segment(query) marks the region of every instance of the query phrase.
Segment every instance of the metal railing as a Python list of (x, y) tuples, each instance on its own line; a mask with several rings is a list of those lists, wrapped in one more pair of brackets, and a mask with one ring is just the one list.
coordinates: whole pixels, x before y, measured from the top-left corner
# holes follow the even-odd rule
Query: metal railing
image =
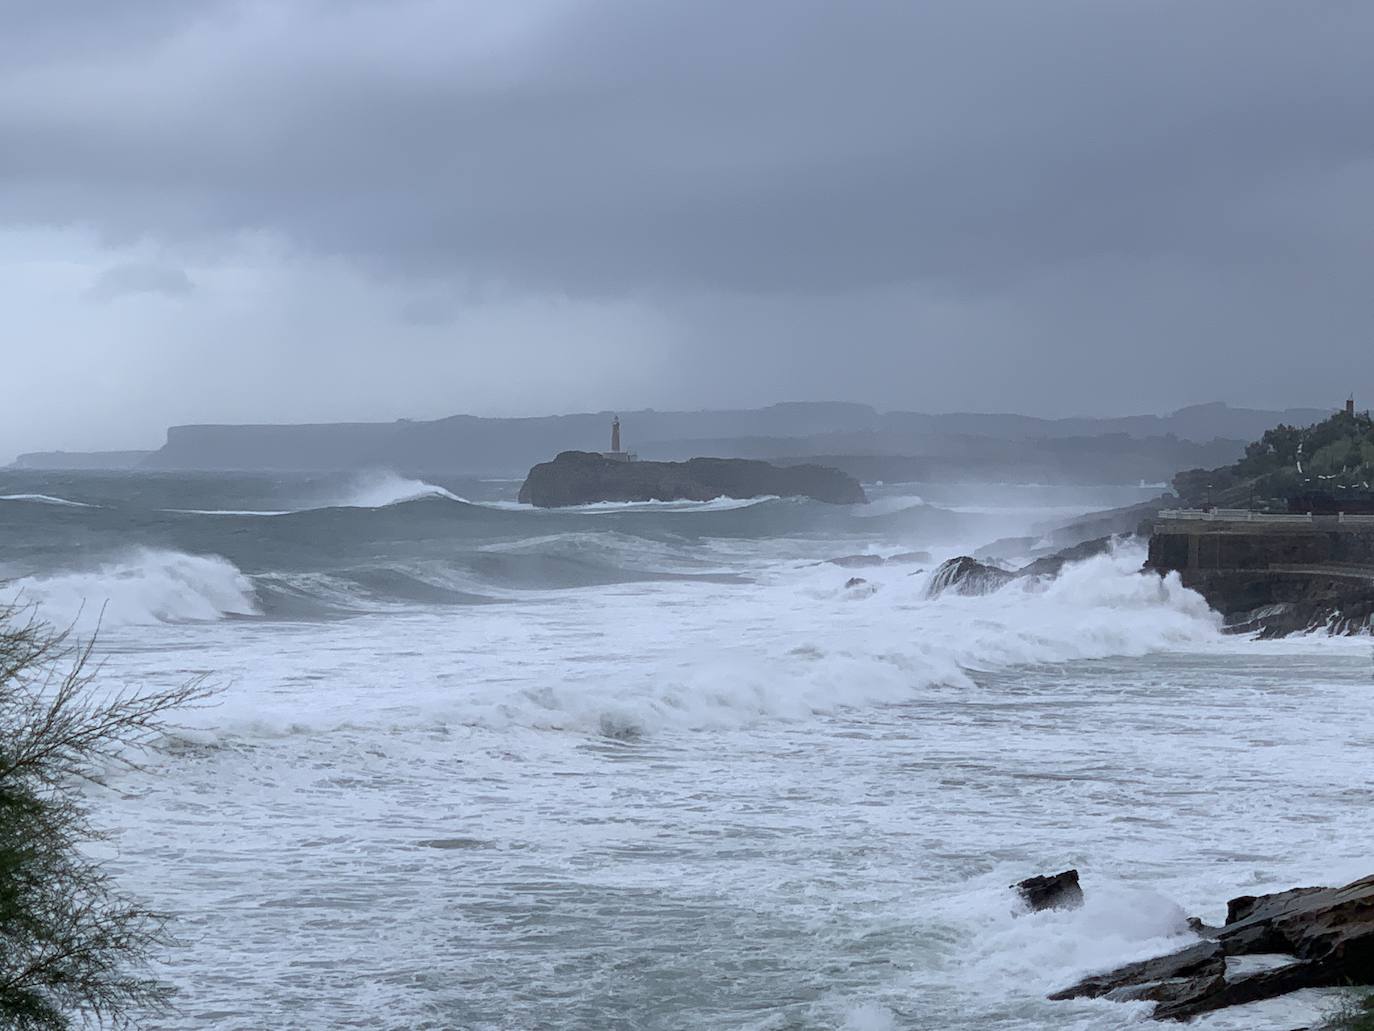
[[(1177, 521), (1236, 522), (1259, 523), (1273, 525), (1310, 525), (1315, 521), (1311, 513), (1265, 513), (1239, 509), (1181, 509), (1161, 509), (1159, 519)], [(1374, 514), (1356, 514), (1340, 513), (1331, 518), (1340, 525), (1374, 526)]]
[(1250, 522), (1276, 524), (1307, 524), (1312, 522), (1312, 516), (1308, 514), (1268, 513), (1255, 512), (1247, 509), (1164, 509), (1159, 514), (1160, 519), (1215, 522)]

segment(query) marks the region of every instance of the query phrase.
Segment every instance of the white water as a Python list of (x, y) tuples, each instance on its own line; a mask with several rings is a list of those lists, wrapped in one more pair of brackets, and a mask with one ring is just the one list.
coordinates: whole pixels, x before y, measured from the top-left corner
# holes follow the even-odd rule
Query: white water
[(62, 506), (84, 508), (95, 507), (88, 504), (45, 494), (29, 493), (0, 495), (0, 501), (23, 502), (29, 502)]
[(407, 478), (390, 471), (378, 471), (373, 473), (359, 475), (343, 495), (330, 503), (342, 507), (371, 508), (383, 508), (425, 498), (441, 498), (462, 503), (466, 500), (441, 487), (419, 480)]
[(78, 632), (89, 633), (98, 625), (102, 627), (188, 622), (216, 621), (230, 615), (254, 615), (259, 611), (250, 581), (226, 559), (210, 555), (193, 555), (158, 549), (137, 548), (88, 570), (13, 578), (4, 585), (4, 599), (37, 607), (43, 618), (58, 626), (73, 626)]
[[(335, 623), (184, 622), (251, 606), (238, 571), (205, 557), (141, 555), (143, 575), (113, 565), (98, 584), (47, 584), (45, 602), (109, 592), (108, 678), (151, 687), (206, 670), (228, 685), (217, 707), (192, 713), (145, 774), (122, 775), (100, 801), (116, 825), (114, 869), (149, 900), (175, 912), (188, 948), (169, 953), (166, 974), (183, 988), (182, 1013), (154, 1028), (893, 1028), (1108, 1029), (1144, 1026), (1144, 1006), (1046, 1002), (1043, 995), (1087, 971), (1175, 944), (1189, 913), (1215, 919), (1228, 896), (1368, 874), (1372, 692), (1366, 643), (1312, 637), (1268, 644), (1222, 637), (1202, 600), (1174, 582), (1136, 576), (1138, 551), (1089, 560), (1047, 584), (1018, 583), (986, 597), (925, 597), (928, 574), (894, 566), (862, 571), (874, 591), (845, 590), (848, 571), (784, 556), (781, 544), (709, 543), (701, 560), (748, 572), (757, 583), (655, 583), (524, 594), (502, 605), (381, 612)], [(1079, 912), (1013, 916), (1012, 880), (1073, 865), (1081, 869), (1089, 903)], [(1322, 999), (1305, 996), (1205, 1019), (1197, 1027), (1281, 1031), (1310, 1020)], [(550, 543), (536, 538), (502, 547), (537, 552)]]

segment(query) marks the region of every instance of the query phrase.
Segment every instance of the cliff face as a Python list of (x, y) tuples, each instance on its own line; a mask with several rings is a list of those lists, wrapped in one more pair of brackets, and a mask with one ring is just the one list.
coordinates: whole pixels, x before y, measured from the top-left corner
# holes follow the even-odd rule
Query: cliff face
[(1339, 634), (1362, 633), (1374, 625), (1374, 527), (1345, 527), (1333, 520), (1316, 520), (1304, 526), (1168, 520), (1156, 524), (1150, 540), (1147, 567), (1159, 572), (1177, 572), (1185, 586), (1197, 591), (1225, 618), (1228, 631), (1274, 637), (1317, 629)]
[(627, 502), (690, 500), (705, 501), (720, 497), (747, 498), (764, 496), (803, 497), (834, 504), (864, 503), (867, 499), (859, 482), (838, 470), (812, 465), (777, 467), (761, 461), (698, 457), (682, 463), (613, 461), (594, 453), (569, 451), (532, 468), (519, 493), (519, 501), (541, 507), (560, 507), (610, 501)]

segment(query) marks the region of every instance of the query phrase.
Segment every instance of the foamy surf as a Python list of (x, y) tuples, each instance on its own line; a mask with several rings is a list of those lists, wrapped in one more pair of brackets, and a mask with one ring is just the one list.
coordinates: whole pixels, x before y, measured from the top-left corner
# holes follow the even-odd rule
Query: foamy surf
[[(90, 486), (98, 511), (8, 505), (5, 566), (54, 619), (108, 602), (101, 649), (111, 685), (168, 687), (202, 671), (226, 689), (212, 708), (190, 711), (139, 771), (115, 771), (101, 800), (127, 887), (162, 910), (194, 915), (196, 939), (160, 972), (191, 1000), (177, 1026), (245, 1031), (264, 1026), (629, 1026), (694, 1031), (791, 1027), (1120, 1031), (1139, 1026), (1142, 1006), (1097, 1001), (1050, 1003), (1044, 995), (1091, 968), (1174, 943), (1179, 912), (1211, 918), (1228, 895), (1333, 880), (1332, 868), (1363, 870), (1374, 841), (1363, 820), (1371, 701), (1367, 644), (1311, 638), (1259, 643), (1220, 635), (1215, 616), (1175, 579), (1141, 575), (1138, 547), (1068, 566), (1056, 580), (1019, 580), (981, 597), (926, 597), (932, 568), (991, 539), (985, 518), (899, 500), (880, 518), (803, 502), (750, 502), (721, 513), (710, 503), (533, 512), (476, 480), (433, 482), (385, 476), (99, 480)], [(1008, 883), (1068, 866), (1081, 869), (1089, 902), (1079, 913), (1018, 915)], [(1315, 1021), (1292, 1001), (1216, 1024), (1217, 1031), (1282, 1031)], [(313, 960), (341, 973), (325, 984), (290, 971), (305, 919)], [(67, 480), (27, 477), (5, 491), (65, 496)], [(292, 512), (277, 519), (160, 513), (150, 508)], [(903, 554), (909, 558), (850, 570), (825, 559)]]
[(68, 507), (87, 508), (98, 507), (89, 504), (50, 495), (34, 493), (21, 493), (17, 494), (0, 495), (0, 501), (27, 502)]
[(382, 508), (430, 498), (437, 498), (466, 504), (467, 501), (444, 488), (421, 480), (407, 478), (391, 472), (378, 472), (359, 476), (350, 487), (331, 507), (370, 508)]
[(259, 613), (251, 581), (225, 559), (211, 555), (195, 555), (151, 549), (135, 549), (86, 570), (15, 578), (6, 584), (7, 594), (21, 604), (34, 605), (41, 617), (57, 625), (73, 625), (85, 631), (98, 624), (105, 627), (213, 621), (232, 615), (250, 616)]

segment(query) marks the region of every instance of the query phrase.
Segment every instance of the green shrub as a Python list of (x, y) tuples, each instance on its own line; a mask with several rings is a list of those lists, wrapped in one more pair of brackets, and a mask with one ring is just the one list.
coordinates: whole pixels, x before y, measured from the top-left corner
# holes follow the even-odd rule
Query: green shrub
[(162, 717), (171, 709), (202, 700), (209, 694), (198, 681), (159, 694), (101, 693), (96, 689), (90, 642), (83, 646), (12, 605), (0, 604), (0, 1027), (20, 1031), (58, 1031), (84, 1025), (131, 1027), (137, 1012), (167, 1008), (170, 989), (145, 975), (150, 950), (169, 941), (163, 917), (122, 896), (84, 847), (101, 836), (90, 821), (86, 787), (110, 764), (135, 765), (141, 750), (162, 732)]

